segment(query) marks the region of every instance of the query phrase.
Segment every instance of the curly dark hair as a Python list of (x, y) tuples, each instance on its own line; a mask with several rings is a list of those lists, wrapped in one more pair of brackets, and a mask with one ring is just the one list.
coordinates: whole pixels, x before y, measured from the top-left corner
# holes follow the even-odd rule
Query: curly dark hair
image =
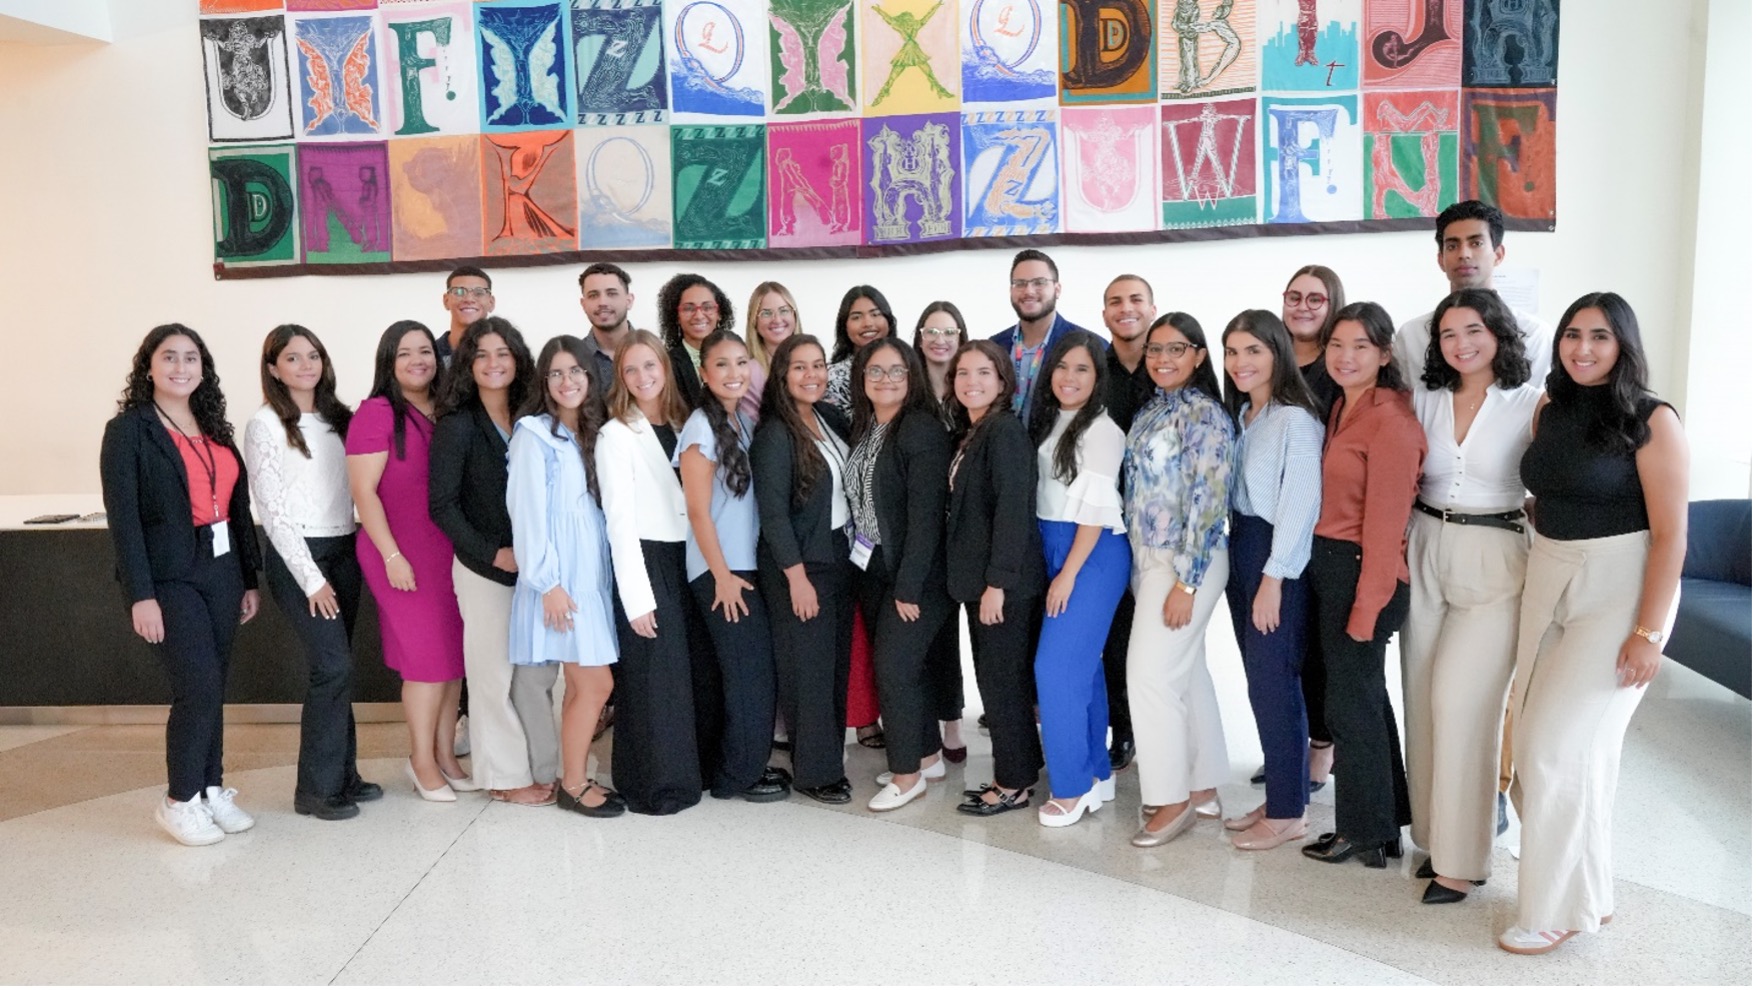
[(855, 302), (862, 298), (869, 299), (885, 318), (887, 327), (886, 337), (896, 336), (897, 332), (897, 322), (890, 304), (884, 295), (871, 285), (857, 285), (847, 290), (839, 304), (834, 327), (835, 339), (830, 363), (838, 363), (851, 357), (855, 348), (847, 333), (846, 324)]
[(470, 324), (456, 347), (434, 407), (438, 417), (468, 407), (478, 401), (477, 388), (473, 373), (473, 365), (481, 350), (481, 340), (490, 335), (502, 337), (511, 352), (516, 365), (507, 396), (509, 409), (517, 409), (523, 406), (535, 378), (535, 363), (520, 331), (509, 321), (501, 317), (489, 316)]
[(1223, 406), (1223, 401), (1211, 353), (1206, 340), (1205, 333), (1198, 321), (1190, 314), (1172, 311), (1161, 315), (1150, 325), (1144, 340), (1145, 345), (1150, 346), (1153, 334), (1161, 328), (1168, 326), (1180, 333), (1193, 347), (1207, 353), (1207, 358), (1194, 368), (1186, 385), (1193, 387)]
[[(381, 335), (375, 354), (373, 382), (368, 398), (384, 397), (392, 409), (394, 455), (398, 461), (406, 458), (405, 441), (409, 404), (395, 375), (395, 364), (402, 340), (409, 334), (418, 332), (426, 337), (429, 347), (435, 347), (436, 341), (431, 329), (416, 320), (400, 320), (391, 324)], [(436, 390), (429, 384), (429, 397)]]
[(818, 481), (829, 469), (818, 449), (816, 440), (798, 410), (797, 404), (787, 390), (786, 377), (796, 352), (809, 348), (817, 350), (819, 360), (823, 357), (823, 345), (812, 335), (796, 334), (783, 340), (772, 355), (762, 403), (762, 419), (764, 423), (777, 422), (785, 426), (791, 441), (793, 468), (791, 500), (795, 509), (804, 505)]
[(585, 342), (577, 336), (560, 335), (545, 343), (535, 363), (532, 385), (523, 404), (518, 410), (517, 416), (546, 415), (550, 417), (552, 435), (562, 437), (562, 411), (549, 393), (546, 377), (556, 357), (562, 353), (570, 354), (587, 375), (587, 395), (577, 414), (578, 418), (574, 439), (582, 455), (588, 489), (595, 500), (600, 498), (595, 457), (595, 443), (607, 416), (602, 386), (594, 372), (591, 354)]
[(694, 273), (681, 273), (674, 276), (660, 288), (658, 300), (658, 314), (662, 340), (667, 349), (685, 342), (678, 311), (683, 295), (688, 289), (698, 286), (706, 286), (712, 293), (719, 312), (719, 317), (713, 332), (728, 331), (734, 328), (736, 315), (729, 298), (720, 287), (704, 276)]
[[(1336, 328), (1342, 321), (1358, 322), (1366, 332), (1370, 342), (1380, 350), (1389, 353), (1393, 344), (1395, 330), (1393, 322), (1382, 306), (1370, 301), (1352, 303), (1340, 309), (1325, 328), (1320, 343), (1326, 350)], [(1395, 360), (1385, 363), (1378, 369), (1375, 386), (1405, 392), (1410, 391)]]
[(1042, 373), (1047, 376), (1031, 393), (1029, 400), (1029, 427), (1033, 446), (1040, 448), (1053, 430), (1060, 410), (1051, 386), (1053, 371), (1075, 349), (1084, 349), (1094, 368), (1094, 380), (1091, 396), (1076, 414), (1059, 441), (1054, 452), (1052, 478), (1069, 485), (1078, 473), (1078, 445), (1089, 425), (1106, 414), (1104, 401), (1108, 388), (1108, 371), (1105, 359), (1106, 345), (1101, 338), (1087, 330), (1074, 330), (1063, 334), (1048, 351), (1042, 362)]
[[(749, 491), (752, 477), (749, 456), (740, 430), (722, 400), (706, 387), (704, 383), (697, 405), (703, 413), (712, 429), (715, 441), (715, 458), (719, 469), (723, 474), (727, 489), (737, 498), (742, 499)], [(748, 345), (731, 330), (717, 330), (703, 340), (701, 347), (702, 365), (706, 367), (710, 354), (719, 347), (734, 345), (748, 354)]]
[(1504, 388), (1514, 388), (1529, 381), (1531, 371), (1522, 335), (1516, 319), (1495, 290), (1471, 288), (1448, 294), (1436, 307), (1428, 326), (1430, 337), (1420, 378), (1423, 385), (1430, 390), (1456, 391), (1462, 384), (1461, 374), (1445, 361), (1441, 348), (1440, 327), (1443, 315), (1453, 309), (1471, 309), (1477, 314), (1496, 340), (1496, 352), (1492, 362), (1495, 383)]
[[(1261, 342), (1271, 355), (1273, 362), (1270, 384), (1271, 402), (1304, 409), (1321, 423), (1325, 418), (1299, 367), (1290, 333), (1279, 316), (1267, 310), (1253, 309), (1240, 312), (1230, 321), (1222, 333), (1222, 350), (1235, 334), (1247, 335)], [(1249, 395), (1235, 387), (1228, 375), (1226, 383), (1226, 407), (1236, 420)]]
[(877, 424), (876, 414), (865, 387), (865, 370), (877, 354), (884, 349), (894, 350), (902, 359), (906, 372), (907, 391), (897, 418), (917, 409), (938, 420), (935, 401), (923, 365), (915, 351), (895, 336), (876, 339), (864, 345), (856, 352), (850, 371), (850, 388), (853, 404), (852, 439), (856, 444)]
[(1599, 309), (1618, 344), (1618, 358), (1607, 377), (1608, 401), (1588, 428), (1587, 441), (1599, 449), (1611, 453), (1637, 451), (1651, 439), (1650, 424), (1640, 415), (1642, 404), (1653, 402), (1654, 396), (1648, 385), (1648, 370), (1641, 334), (1635, 313), (1623, 297), (1613, 292), (1592, 292), (1581, 297), (1568, 307), (1559, 324), (1552, 346), (1552, 366), (1544, 384), (1554, 404), (1572, 404), (1586, 402), (1587, 389), (1575, 383), (1566, 370), (1560, 355), (1560, 344), (1578, 313), (1589, 308)]
[[(1009, 356), (996, 344), (988, 340), (964, 341), (952, 357), (950, 377), (953, 384), (948, 387), (946, 402), (950, 406), (954, 433), (967, 445), (976, 433), (997, 415), (1011, 414), (1011, 399), (1016, 387), (1015, 369)], [(999, 383), (999, 392), (993, 405), (972, 431), (968, 408), (956, 397), (955, 388), (956, 371), (965, 356), (972, 353), (981, 355), (992, 363)]]
[(156, 326), (146, 336), (135, 353), (118, 406), (119, 412), (156, 404), (151, 369), (153, 355), (167, 339), (178, 336), (186, 337), (195, 344), (201, 363), (202, 379), (189, 398), (190, 410), (202, 434), (219, 443), (230, 445), (233, 441), (233, 429), (227, 417), (225, 399), (220, 387), (220, 379), (209, 350), (199, 334), (182, 324), (173, 323)]
[(325, 347), (316, 335), (300, 325), (284, 324), (272, 329), (264, 340), (260, 370), (262, 392), (265, 403), (273, 409), (283, 426), (289, 447), (299, 451), (309, 460), (312, 456), (299, 425), (301, 414), (285, 383), (270, 372), (280, 355), (296, 337), (305, 337), (317, 352), (322, 365), (322, 373), (315, 390), (314, 409), (337, 436), (345, 437), (353, 411), (336, 397), (336, 380), (332, 362)]

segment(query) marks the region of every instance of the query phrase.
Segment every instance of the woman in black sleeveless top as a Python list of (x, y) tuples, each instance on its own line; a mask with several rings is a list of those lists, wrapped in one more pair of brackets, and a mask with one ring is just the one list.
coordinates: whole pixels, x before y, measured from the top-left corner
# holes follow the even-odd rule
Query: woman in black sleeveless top
[(1534, 496), (1534, 538), (1521, 607), (1517, 665), (1512, 697), (1516, 805), (1523, 823), (1517, 922), (1498, 938), (1501, 948), (1521, 955), (1546, 953), (1580, 931), (1595, 932), (1613, 915), (1610, 830), (1622, 742), (1629, 720), (1662, 660), (1660, 648), (1674, 612), (1686, 545), (1687, 447), (1676, 411), (1650, 393), (1638, 324), (1628, 303), (1615, 293), (1592, 293), (1573, 303), (1559, 324), (1544, 404), (1538, 407), (1534, 438), (1522, 461), (1522, 480)]

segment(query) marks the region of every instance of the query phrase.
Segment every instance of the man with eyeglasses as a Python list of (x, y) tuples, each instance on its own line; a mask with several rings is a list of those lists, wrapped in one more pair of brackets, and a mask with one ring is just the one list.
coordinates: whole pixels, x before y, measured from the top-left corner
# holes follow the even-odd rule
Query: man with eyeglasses
[(607, 388), (614, 378), (614, 355), (620, 345), (634, 329), (628, 316), (635, 298), (630, 291), (631, 277), (623, 268), (611, 262), (597, 262), (587, 267), (578, 279), (581, 294), (580, 305), (592, 328), (583, 338), (592, 359), (590, 363), (599, 387)]
[(437, 339), (435, 353), (442, 367), (448, 367), (454, 350), (471, 324), (492, 314), (495, 304), (489, 275), (479, 267), (465, 265), (454, 269), (448, 276), (442, 302), (450, 317), (449, 331)]
[(1058, 267), (1046, 253), (1035, 249), (1024, 249), (1013, 258), (1010, 279), (1010, 300), (1019, 322), (989, 339), (1012, 357), (1015, 373), (1015, 388), (1012, 405), (1014, 413), (1028, 424), (1030, 400), (1040, 374), (1042, 361), (1057, 340), (1069, 331), (1083, 329), (1062, 318), (1056, 310), (1061, 288), (1058, 278)]
[[(1440, 213), (1435, 222), (1438, 265), (1446, 275), (1453, 293), (1470, 288), (1493, 290), (1494, 270), (1504, 259), (1504, 218), (1500, 209), (1475, 199), (1455, 203)], [(1393, 356), (1408, 383), (1418, 384), (1425, 362), (1430, 339), (1432, 311), (1405, 323), (1396, 334), (1393, 345)], [(1531, 367), (1531, 382), (1540, 386), (1551, 366), (1551, 339), (1534, 315), (1513, 308)]]

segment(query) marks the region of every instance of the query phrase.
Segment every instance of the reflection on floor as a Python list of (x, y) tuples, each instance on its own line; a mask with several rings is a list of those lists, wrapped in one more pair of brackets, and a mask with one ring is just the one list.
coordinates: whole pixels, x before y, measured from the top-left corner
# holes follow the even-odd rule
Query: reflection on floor
[[(388, 792), (354, 821), (327, 824), (292, 813), (297, 726), (236, 726), (227, 733), (228, 781), (259, 825), (210, 849), (174, 846), (148, 817), (163, 782), (162, 729), (140, 726), (0, 728), (0, 869), (10, 895), (0, 900), (0, 982), (11, 983), (1224, 983), (1751, 983), (1751, 704), (1669, 664), (1629, 731), (1615, 821), (1618, 885), (1615, 923), (1537, 960), (1507, 955), (1492, 940), (1512, 919), (1517, 862), (1499, 849), (1492, 882), (1458, 906), (1422, 907), (1415, 850), (1388, 871), (1312, 863), (1291, 846), (1258, 855), (1233, 851), (1212, 822), (1158, 850), (1129, 847), (1139, 790), (1132, 772), (1121, 775), (1119, 801), (1071, 829), (1043, 830), (1030, 812), (977, 820), (954, 813), (961, 789), (989, 780), (988, 740), (976, 733), (973, 678), (966, 721), (970, 760), (910, 807), (882, 816), (863, 810), (883, 754), (847, 745), (856, 803), (835, 809), (796, 796), (782, 804), (711, 801), (675, 817), (593, 821), (466, 796), (456, 806), (420, 803), (401, 780), (402, 726), (361, 726), (362, 768)], [(1244, 781), (1259, 759), (1235, 650), (1218, 635), (1209, 638), (1236, 780), (1221, 792), (1230, 814), (1249, 809), (1262, 795)], [(1332, 822), (1332, 786), (1312, 810), (1313, 835)]]

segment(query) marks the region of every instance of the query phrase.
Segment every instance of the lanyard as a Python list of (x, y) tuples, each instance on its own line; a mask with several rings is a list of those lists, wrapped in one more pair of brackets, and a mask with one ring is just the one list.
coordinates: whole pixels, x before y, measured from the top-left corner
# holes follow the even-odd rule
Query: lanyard
[(1015, 368), (1018, 372), (1018, 381), (1013, 404), (1015, 413), (1019, 411), (1024, 401), (1029, 397), (1032, 385), (1040, 369), (1040, 365), (1046, 350), (1047, 338), (1034, 350), (1028, 371), (1024, 368), (1025, 350), (1023, 343), (1023, 332), (1021, 323), (1015, 330), (1012, 358)]
[(155, 402), (155, 408), (165, 420), (190, 446), (207, 477), (215, 522), (219, 521), (220, 513), (217, 498), (217, 456), (212, 452), (205, 434), (200, 435), (201, 445), (197, 447), (196, 439), (188, 434)]

